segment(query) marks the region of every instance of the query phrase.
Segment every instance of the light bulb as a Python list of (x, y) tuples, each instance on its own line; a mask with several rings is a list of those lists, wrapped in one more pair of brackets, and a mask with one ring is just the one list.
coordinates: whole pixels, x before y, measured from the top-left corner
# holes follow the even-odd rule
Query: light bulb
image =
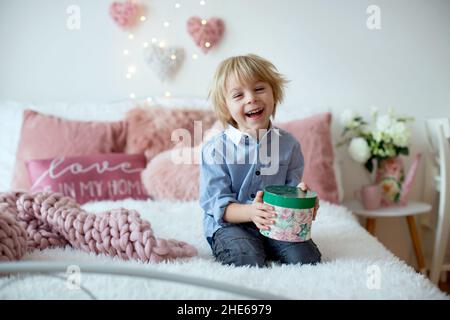
[(131, 79), (132, 75), (129, 73), (127, 73), (126, 76), (127, 79)]
[(209, 48), (211, 45), (209, 42), (205, 42), (205, 47)]
[(146, 17), (145, 16), (141, 16), (140, 19), (141, 21), (145, 21), (146, 19)]
[(201, 23), (202, 25), (206, 25), (207, 21), (208, 20), (202, 19)]
[(123, 49), (123, 54), (126, 55), (130, 54), (129, 53), (129, 52), (126, 48), (124, 51)]
[(164, 97), (170, 97), (171, 95), (172, 94), (168, 91), (166, 91), (164, 95), (166, 96)]
[(164, 21), (164, 27), (166, 27), (166, 28), (170, 26), (170, 24), (167, 20), (165, 23)]
[(129, 95), (131, 99), (134, 99), (135, 97), (135, 93), (130, 93), (130, 95)]
[(198, 55), (197, 54), (193, 54), (192, 57), (195, 61), (198, 57)]
[(172, 60), (175, 60), (176, 59), (176, 55), (172, 54), (171, 57)]
[(162, 48), (166, 47), (165, 46), (165, 42), (163, 41), (162, 41), (159, 43), (159, 47)]
[(145, 42), (142, 44), (144, 48), (148, 47), (149, 45), (149, 43), (147, 42)]
[(152, 43), (156, 43), (157, 41), (157, 39), (156, 38), (152, 38), (151, 42), (152, 40)]
[(129, 34), (128, 38), (131, 40), (134, 39), (134, 35), (133, 34)]
[(176, 9), (180, 8), (182, 6), (178, 3), (176, 3), (175, 6)]
[(128, 73), (131, 73), (132, 74), (136, 72), (136, 67), (132, 65), (131, 64), (128, 68)]
[(206, 1), (202, 0), (200, 1), (200, 5), (205, 5), (206, 3)]

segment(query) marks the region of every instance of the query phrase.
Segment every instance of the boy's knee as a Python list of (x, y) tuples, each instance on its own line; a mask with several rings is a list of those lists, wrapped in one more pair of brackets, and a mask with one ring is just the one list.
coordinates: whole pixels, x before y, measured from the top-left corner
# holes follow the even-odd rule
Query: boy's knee
[(287, 264), (309, 264), (313, 265), (317, 264), (321, 262), (321, 258), (320, 254), (314, 254), (312, 255), (290, 255), (285, 258), (283, 262)]
[(310, 264), (314, 265), (321, 262), (321, 253), (315, 245), (311, 243), (311, 244), (306, 247), (301, 248), (297, 248), (296, 249), (294, 245), (291, 250), (286, 250), (283, 255), (283, 262), (287, 264)]
[(264, 267), (266, 262), (264, 256), (254, 255), (249, 255), (238, 252), (231, 253), (230, 251), (230, 254), (224, 257), (217, 257), (219, 261), (223, 264), (229, 265), (233, 265), (237, 267), (244, 266), (251, 266)]
[(221, 263), (229, 265), (240, 266), (255, 266), (264, 267), (266, 260), (266, 256), (264, 250), (262, 246), (259, 242), (255, 240), (245, 239), (237, 239), (228, 242), (226, 246), (221, 250), (216, 250), (216, 257)]
[[(240, 229), (235, 229), (233, 233), (224, 234), (224, 230), (216, 235), (212, 248), (213, 248), (213, 252), (217, 260), (223, 264), (238, 266), (256, 266), (263, 267), (266, 262), (266, 254), (262, 242), (250, 233), (239, 233)], [(229, 229), (230, 231), (234, 230)]]
[(313, 265), (317, 264), (321, 262), (321, 257), (320, 253), (314, 253), (316, 254), (305, 255), (295, 256), (290, 259), (291, 260), (286, 263), (293, 264), (309, 264)]

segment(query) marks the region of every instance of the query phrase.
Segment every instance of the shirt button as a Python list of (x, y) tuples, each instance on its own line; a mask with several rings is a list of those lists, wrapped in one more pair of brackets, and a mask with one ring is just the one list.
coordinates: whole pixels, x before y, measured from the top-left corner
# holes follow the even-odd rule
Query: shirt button
[(255, 198), (255, 194), (252, 193), (251, 196), (251, 198)]
[(260, 171), (258, 170), (254, 173), (258, 176), (260, 175)]

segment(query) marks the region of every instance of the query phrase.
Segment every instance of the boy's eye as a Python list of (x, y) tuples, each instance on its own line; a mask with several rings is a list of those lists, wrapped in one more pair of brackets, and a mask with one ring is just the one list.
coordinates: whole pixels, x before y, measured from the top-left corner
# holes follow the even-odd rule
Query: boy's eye
[(263, 91), (264, 89), (264, 87), (260, 87), (256, 88), (256, 91)]
[(231, 97), (236, 98), (237, 98), (241, 96), (243, 94), (238, 93), (240, 94), (236, 94)]

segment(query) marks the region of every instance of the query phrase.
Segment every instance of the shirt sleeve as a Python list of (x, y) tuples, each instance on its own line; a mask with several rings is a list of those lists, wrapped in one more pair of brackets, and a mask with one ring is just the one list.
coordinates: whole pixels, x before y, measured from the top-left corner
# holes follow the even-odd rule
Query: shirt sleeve
[[(224, 211), (228, 204), (238, 202), (236, 193), (233, 193), (231, 189), (231, 179), (229, 171), (225, 161), (219, 161), (224, 160), (222, 156), (217, 154), (215, 148), (207, 148), (203, 147), (201, 154), (202, 160), (200, 166), (200, 174), (199, 199), (200, 205), (206, 214), (213, 216), (215, 221), (222, 226), (229, 224), (223, 220)], [(214, 162), (210, 160), (214, 158)]]
[(304, 164), (304, 158), (301, 149), (300, 143), (296, 140), (293, 148), (288, 168), (286, 179), (286, 185), (292, 186), (296, 186), (300, 183), (303, 176)]

